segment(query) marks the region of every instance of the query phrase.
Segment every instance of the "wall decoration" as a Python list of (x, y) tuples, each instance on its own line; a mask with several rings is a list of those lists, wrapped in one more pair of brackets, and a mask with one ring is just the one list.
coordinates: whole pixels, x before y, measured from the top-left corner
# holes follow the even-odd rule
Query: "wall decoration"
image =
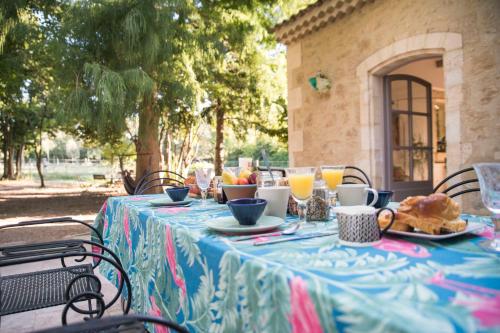
[(320, 72), (319, 73), (312, 77), (308, 79), (311, 86), (315, 91), (320, 92), (324, 92), (328, 91), (331, 87), (331, 80), (325, 75)]

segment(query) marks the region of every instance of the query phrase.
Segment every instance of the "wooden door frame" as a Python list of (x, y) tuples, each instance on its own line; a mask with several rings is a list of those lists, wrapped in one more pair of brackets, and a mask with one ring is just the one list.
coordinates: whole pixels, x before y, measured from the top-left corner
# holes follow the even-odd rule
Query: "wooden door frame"
[[(433, 182), (433, 153), (432, 130), (432, 87), (431, 83), (415, 76), (403, 74), (395, 74), (393, 75), (387, 75), (383, 77), (384, 103), (384, 145), (385, 149), (384, 153), (385, 157), (386, 165), (384, 172), (384, 184), (386, 189), (390, 189), (399, 192), (405, 191), (412, 195), (419, 194), (420, 190), (425, 189), (432, 190)], [(392, 124), (391, 86), (391, 81), (402, 80), (408, 82), (407, 90), (408, 96), (408, 105), (409, 139), (413, 141), (413, 108), (412, 81), (424, 86), (428, 97), (427, 104), (427, 114), (419, 113), (415, 114), (427, 117), (427, 134), (428, 145), (426, 149), (429, 155), (428, 166), (428, 181), (413, 181), (414, 170), (413, 161), (413, 143), (409, 147), (409, 161), (410, 181), (404, 182), (393, 182), (393, 152), (392, 135), (393, 131)], [(404, 183), (404, 189), (400, 187), (398, 183)], [(396, 195), (395, 200), (402, 200)], [(430, 193), (420, 193), (424, 195)]]

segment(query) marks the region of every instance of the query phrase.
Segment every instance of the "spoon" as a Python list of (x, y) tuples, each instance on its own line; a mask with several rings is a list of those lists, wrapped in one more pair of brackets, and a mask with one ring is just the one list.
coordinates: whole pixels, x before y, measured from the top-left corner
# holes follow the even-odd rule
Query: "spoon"
[(266, 166), (271, 177), (272, 183), (275, 184), (274, 179), (274, 177), (271, 170), (270, 163), (268, 159), (267, 154), (264, 148), (263, 150), (262, 148), (261, 152), (264, 162)]
[(300, 228), (303, 222), (297, 222), (282, 231), (268, 233), (260, 234), (256, 234), (248, 236), (243, 236), (239, 238), (235, 239), (232, 240), (236, 242), (240, 241), (247, 240), (248, 240), (261, 237), (271, 236), (292, 235), (296, 233)]

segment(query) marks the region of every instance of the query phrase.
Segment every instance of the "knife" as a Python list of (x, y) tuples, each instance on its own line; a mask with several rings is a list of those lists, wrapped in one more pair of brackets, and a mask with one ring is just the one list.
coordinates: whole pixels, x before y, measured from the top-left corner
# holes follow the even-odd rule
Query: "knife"
[(301, 235), (294, 236), (285, 238), (275, 239), (271, 240), (261, 241), (258, 240), (253, 243), (254, 246), (257, 246), (269, 244), (273, 244), (283, 242), (292, 241), (311, 238), (328, 236), (337, 234), (338, 232), (336, 231), (334, 232), (327, 232), (329, 233), (321, 232), (317, 232)]
[(250, 240), (255, 238), (266, 237), (278, 236), (282, 235), (282, 231), (277, 231), (273, 232), (267, 233), (248, 235), (249, 236), (241, 236), (234, 239), (231, 239), (231, 241), (237, 242), (241, 241)]

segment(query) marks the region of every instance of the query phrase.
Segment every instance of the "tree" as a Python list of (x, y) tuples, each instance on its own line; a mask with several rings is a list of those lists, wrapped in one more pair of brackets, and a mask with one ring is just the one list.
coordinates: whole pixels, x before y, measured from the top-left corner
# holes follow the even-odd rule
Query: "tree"
[(53, 129), (52, 119), (53, 115), (47, 105), (57, 89), (53, 84), (52, 48), (50, 47), (51, 37), (55, 34), (60, 12), (60, 7), (55, 1), (15, 0), (1, 5), (0, 12), (7, 21), (11, 22), (3, 41), (3, 51), (0, 55), (0, 91), (0, 124), (2, 131), (4, 162), (4, 178), (13, 179), (13, 161), (16, 160), (16, 175), (20, 176), (22, 163), (22, 156), (25, 146), (29, 144), (34, 145), (37, 156), (37, 162), (42, 188), (44, 184), (43, 177), (41, 170), (41, 143), (42, 133), (49, 128)]
[(119, 167), (122, 174), (124, 174), (125, 168), (125, 162), (131, 158), (129, 157), (135, 156), (133, 147), (133, 143), (128, 140), (124, 139), (123, 140), (113, 144), (109, 143), (102, 147), (102, 157), (105, 159), (110, 161), (111, 165), (115, 164), (114, 163), (116, 158), (118, 159)]
[(209, 41), (207, 48), (205, 66), (206, 70), (201, 70), (203, 86), (207, 93), (210, 104), (205, 110), (204, 116), (215, 123), (215, 140), (214, 163), (215, 173), (219, 175), (222, 171), (224, 132), (228, 124), (241, 138), (246, 134), (248, 129), (256, 127), (260, 130), (266, 130), (271, 134), (283, 133), (286, 127), (274, 129), (268, 128), (263, 124), (263, 120), (273, 106), (278, 107), (278, 102), (283, 100), (285, 89), (285, 80), (276, 80), (274, 75), (277, 71), (280, 58), (271, 54), (279, 55), (274, 38), (270, 36), (268, 30), (271, 24), (271, 17), (268, 12), (274, 3), (273, 1), (241, 1), (223, 2), (201, 1), (203, 4), (201, 14), (205, 39)]
[[(192, 34), (190, 23), (190, 16), (195, 7), (191, 1), (177, 1), (173, 3), (166, 1), (154, 0), (134, 1), (130, 0), (114, 1), (80, 1), (73, 4), (65, 23), (65, 35), (62, 40), (68, 43), (65, 60), (61, 67), (73, 77), (74, 86), (65, 109), (74, 111), (81, 130), (102, 141), (119, 141), (123, 134), (132, 130), (127, 127), (127, 119), (138, 118), (138, 134), (132, 138), (136, 149), (136, 176), (140, 177), (148, 170), (160, 168), (159, 124), (162, 112), (165, 112), (165, 103), (161, 100), (167, 95), (176, 95), (176, 100), (190, 100), (193, 93), (190, 89), (178, 87), (183, 81), (172, 82), (178, 66), (183, 63), (182, 58), (185, 49), (190, 49)], [(175, 94), (168, 90), (175, 90)]]

